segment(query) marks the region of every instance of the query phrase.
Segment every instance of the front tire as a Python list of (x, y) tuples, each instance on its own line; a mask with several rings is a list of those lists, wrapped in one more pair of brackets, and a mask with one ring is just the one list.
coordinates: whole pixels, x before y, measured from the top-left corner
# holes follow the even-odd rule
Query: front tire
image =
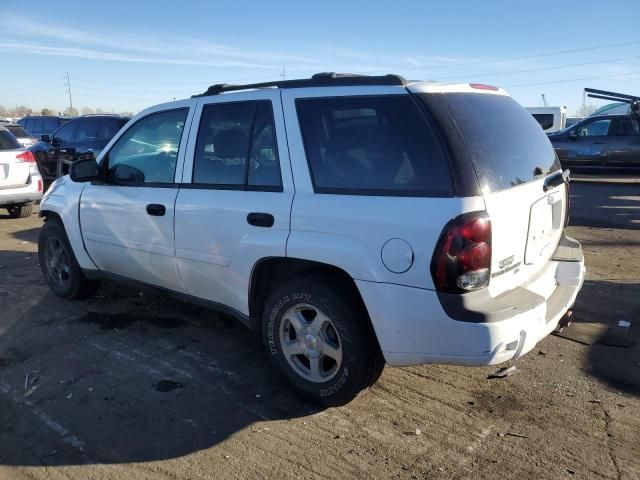
[(45, 280), (52, 291), (58, 296), (69, 299), (76, 299), (83, 298), (93, 295), (99, 287), (99, 281), (87, 279), (83, 274), (74, 254), (62, 224), (55, 220), (49, 220), (44, 225), (39, 236), (38, 252), (41, 269)]
[(377, 381), (384, 367), (384, 361), (369, 320), (362, 306), (348, 288), (330, 289), (325, 284), (337, 285), (335, 281), (328, 279), (324, 282), (309, 278), (288, 280), (275, 289), (268, 298), (263, 315), (263, 340), (271, 363), (289, 382), (295, 391), (314, 403), (324, 406), (337, 406), (346, 404)]
[(33, 211), (33, 203), (29, 203), (24, 205), (16, 205), (8, 207), (7, 208), (8, 213), (11, 218), (25, 218), (31, 216)]

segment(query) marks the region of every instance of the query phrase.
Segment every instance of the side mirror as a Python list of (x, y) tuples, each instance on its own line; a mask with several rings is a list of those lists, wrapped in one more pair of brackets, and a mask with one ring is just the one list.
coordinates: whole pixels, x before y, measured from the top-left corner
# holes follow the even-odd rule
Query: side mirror
[(45, 142), (50, 143), (52, 139), (50, 134), (44, 134), (40, 136), (41, 141)]
[(578, 136), (577, 131), (576, 129), (569, 131), (569, 137), (573, 139), (576, 139)]
[(78, 160), (72, 163), (69, 168), (69, 175), (72, 181), (80, 183), (81, 182), (88, 182), (100, 179), (100, 169), (94, 158), (85, 158), (87, 159)]

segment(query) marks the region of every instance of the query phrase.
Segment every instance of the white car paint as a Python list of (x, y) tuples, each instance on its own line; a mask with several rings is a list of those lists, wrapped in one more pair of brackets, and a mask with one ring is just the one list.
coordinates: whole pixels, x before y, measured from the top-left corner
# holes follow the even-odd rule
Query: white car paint
[[(546, 133), (551, 133), (559, 131), (566, 127), (567, 119), (567, 106), (555, 106), (553, 107), (526, 107), (526, 110), (534, 116)], [(548, 126), (543, 126), (540, 119), (547, 118), (550, 116), (552, 117), (552, 123)]]
[(21, 154), (25, 153), (26, 149), (20, 148), (21, 149), (0, 150), (0, 208), (16, 204), (34, 202), (40, 199), (42, 196), (43, 185), (41, 177), (35, 162), (25, 162), (17, 158)]
[[(62, 218), (78, 262), (84, 270), (102, 270), (220, 304), (248, 317), (251, 273), (259, 260), (270, 257), (287, 257), (322, 262), (342, 269), (353, 278), (367, 308), (384, 357), (391, 366), (434, 362), (479, 365), (498, 363), (522, 355), (552, 330), (574, 301), (584, 279), (584, 262), (558, 262), (550, 260), (564, 226), (564, 190), (542, 194), (542, 179), (495, 193), (467, 197), (431, 198), (314, 194), (295, 106), (295, 98), (352, 95), (408, 95), (408, 91), (437, 94), (461, 91), (486, 95), (508, 95), (502, 90), (477, 90), (466, 84), (447, 85), (423, 83), (408, 86), (328, 87), (254, 90), (203, 97), (155, 106), (137, 115), (113, 138), (98, 158), (100, 162), (129, 127), (150, 113), (181, 107), (190, 108), (179, 153), (175, 181), (185, 188), (126, 187), (109, 185), (76, 184), (65, 177), (56, 181), (43, 200), (41, 211), (55, 212)], [(494, 249), (491, 268), (499, 271), (503, 253), (528, 252), (519, 269), (490, 281), (488, 291), (493, 299), (518, 286), (544, 298), (543, 304), (500, 322), (482, 324), (452, 320), (442, 307), (430, 273), (430, 262), (443, 225), (464, 212), (487, 211), (492, 220)], [(259, 192), (190, 188), (197, 133), (203, 106), (209, 104), (257, 99), (271, 101), (274, 112), (283, 186), (283, 192)], [(413, 256), (407, 271), (386, 268), (382, 249), (393, 238), (409, 244)], [(246, 213), (266, 210), (275, 216), (275, 226), (269, 230), (246, 224)], [(571, 289), (560, 309), (547, 320), (547, 302), (559, 287)], [(531, 205), (550, 196), (549, 206), (535, 222), (530, 221)], [(166, 217), (146, 217), (145, 207), (149, 202), (167, 205)], [(536, 241), (529, 241), (528, 232), (541, 234)], [(517, 348), (505, 347), (516, 342)]]

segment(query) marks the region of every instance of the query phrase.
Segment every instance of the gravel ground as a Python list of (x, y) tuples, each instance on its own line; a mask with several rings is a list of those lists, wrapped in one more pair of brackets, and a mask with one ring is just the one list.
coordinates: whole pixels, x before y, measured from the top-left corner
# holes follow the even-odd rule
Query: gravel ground
[(571, 235), (582, 240), (589, 274), (574, 310), (575, 323), (596, 322), (614, 326), (621, 319), (633, 322), (630, 329), (613, 328), (619, 340), (637, 342), (628, 348), (600, 344), (586, 345), (553, 335), (545, 339), (532, 352), (515, 363), (519, 373), (504, 379), (486, 379), (496, 368), (438, 366), (386, 369), (377, 385), (365, 395), (343, 408), (317, 410), (296, 399), (269, 369), (259, 340), (242, 326), (211, 311), (108, 282), (93, 299), (69, 303), (52, 295), (41, 278), (36, 252), (40, 218), (14, 220), (0, 214), (0, 479), (215, 478), (521, 478), (542, 479), (587, 478), (640, 479), (640, 220), (640, 185), (580, 182), (573, 185)]

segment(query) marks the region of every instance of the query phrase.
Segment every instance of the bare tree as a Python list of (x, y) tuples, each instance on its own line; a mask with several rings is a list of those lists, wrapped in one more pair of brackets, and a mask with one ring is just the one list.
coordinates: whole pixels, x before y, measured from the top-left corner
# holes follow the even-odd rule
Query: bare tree
[(55, 115), (55, 111), (51, 109), (47, 108), (43, 108), (40, 113), (44, 116), (51, 115)]
[(88, 107), (83, 107), (81, 110), (81, 114), (84, 115), (90, 115), (95, 113), (95, 112), (92, 108)]
[(596, 111), (598, 107), (595, 104), (591, 103), (589, 104), (585, 104), (580, 107), (576, 112), (576, 116), (581, 117), (587, 117), (589, 116)]
[(74, 117), (79, 115), (78, 109), (74, 107), (68, 107), (64, 110), (64, 114), (67, 116)]

